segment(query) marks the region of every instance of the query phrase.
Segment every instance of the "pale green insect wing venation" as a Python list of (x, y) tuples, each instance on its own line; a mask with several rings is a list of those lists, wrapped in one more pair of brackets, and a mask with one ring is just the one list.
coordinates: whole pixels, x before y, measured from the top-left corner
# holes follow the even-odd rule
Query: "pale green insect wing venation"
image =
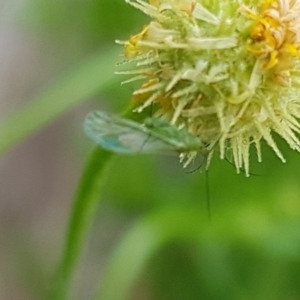
[(164, 121), (157, 119), (147, 119), (145, 123), (153, 128), (153, 134), (157, 136), (163, 136), (165, 140), (175, 145), (176, 145), (177, 150), (182, 150), (183, 152), (188, 151), (200, 151), (200, 149), (204, 148), (203, 144), (200, 138), (195, 136), (190, 133), (184, 128), (179, 128)]
[(104, 148), (111, 151), (123, 154), (147, 154), (154, 153), (171, 154), (179, 150), (179, 146), (182, 147), (182, 143), (171, 143), (157, 135), (153, 130), (133, 121), (115, 116), (111, 114), (99, 111), (97, 111), (89, 114), (86, 119), (84, 125), (85, 130), (88, 136), (92, 139), (99, 145)]

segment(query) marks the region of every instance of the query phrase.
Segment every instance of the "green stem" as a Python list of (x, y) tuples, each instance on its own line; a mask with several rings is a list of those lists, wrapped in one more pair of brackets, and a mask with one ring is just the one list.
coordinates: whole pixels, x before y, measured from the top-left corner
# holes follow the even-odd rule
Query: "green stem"
[(102, 189), (109, 163), (114, 153), (109, 152), (97, 147), (92, 153), (81, 179), (80, 185), (76, 194), (69, 223), (64, 250), (58, 272), (55, 279), (56, 283), (54, 292), (49, 299), (54, 300), (60, 300), (67, 299), (70, 286), (80, 257), (87, 233), (91, 226), (99, 202), (101, 189)]
[[(81, 178), (78, 190), (75, 196), (74, 202), (68, 227), (64, 250), (56, 278), (55, 277), (56, 282), (55, 289), (49, 300), (62, 300), (67, 299), (70, 287), (87, 235), (93, 221), (100, 199), (100, 195), (110, 161), (114, 154), (101, 148), (97, 147), (92, 153)], [(125, 112), (122, 116), (133, 117), (131, 106)]]

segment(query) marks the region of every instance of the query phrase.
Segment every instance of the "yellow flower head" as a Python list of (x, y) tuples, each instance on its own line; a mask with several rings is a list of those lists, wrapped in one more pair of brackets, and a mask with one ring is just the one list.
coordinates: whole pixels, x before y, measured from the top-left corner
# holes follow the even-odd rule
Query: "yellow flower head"
[[(300, 151), (300, 142), (297, 135), (300, 130), (299, 118), (300, 114), (300, 0), (247, 0), (242, 5), (240, 0), (223, 1), (219, 0), (151, 0), (147, 2), (140, 0), (127, 0), (128, 3), (150, 16), (151, 22), (143, 27), (142, 31), (125, 42), (125, 56), (128, 61), (135, 63), (136, 68), (122, 73), (134, 75), (130, 80), (145, 80), (133, 94), (133, 100), (138, 113), (148, 106), (153, 105), (156, 117), (161, 118), (180, 128), (185, 127), (190, 133), (204, 141), (211, 153), (218, 149), (221, 159), (231, 152), (238, 173), (242, 167), (249, 175), (249, 151), (251, 143), (256, 146), (259, 161), (261, 161), (260, 143), (263, 138), (283, 162), (283, 157), (272, 137), (273, 131), (284, 138), (291, 148)], [(196, 153), (189, 153), (186, 158), (189, 163)]]

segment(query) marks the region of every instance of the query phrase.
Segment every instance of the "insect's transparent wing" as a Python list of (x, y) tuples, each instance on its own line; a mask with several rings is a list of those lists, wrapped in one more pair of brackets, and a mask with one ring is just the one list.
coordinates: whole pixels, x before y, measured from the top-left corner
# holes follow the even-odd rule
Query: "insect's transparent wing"
[(97, 144), (106, 149), (115, 152), (123, 154), (136, 154), (165, 153), (174, 153), (177, 149), (172, 145), (162, 139), (152, 135), (152, 130), (140, 124), (130, 120), (118, 117), (114, 115), (100, 111), (96, 111), (89, 114), (86, 119), (84, 125), (87, 135), (94, 140)]

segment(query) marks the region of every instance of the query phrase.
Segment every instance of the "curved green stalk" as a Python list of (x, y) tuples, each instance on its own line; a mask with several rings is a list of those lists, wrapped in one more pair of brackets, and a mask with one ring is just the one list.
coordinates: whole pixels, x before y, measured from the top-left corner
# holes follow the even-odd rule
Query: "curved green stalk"
[[(66, 240), (63, 253), (57, 275), (55, 279), (56, 283), (53, 293), (50, 298), (52, 300), (62, 300), (67, 299), (69, 289), (78, 264), (83, 247), (89, 230), (93, 221), (95, 213), (99, 204), (101, 191), (106, 178), (107, 169), (109, 168), (109, 163), (115, 154), (98, 147), (92, 152), (92, 153), (88, 161), (80, 181), (78, 190), (75, 196), (73, 206), (66, 236)], [(122, 115), (131, 117), (132, 109), (129, 107), (127, 111)]]
[(114, 153), (109, 152), (97, 147), (92, 153), (82, 176), (80, 184), (74, 200), (71, 216), (68, 227), (64, 249), (58, 272), (55, 278), (56, 282), (53, 293), (49, 299), (54, 300), (67, 299), (68, 291), (80, 257), (87, 233), (89, 230), (99, 203), (100, 195), (107, 171), (109, 163)]

